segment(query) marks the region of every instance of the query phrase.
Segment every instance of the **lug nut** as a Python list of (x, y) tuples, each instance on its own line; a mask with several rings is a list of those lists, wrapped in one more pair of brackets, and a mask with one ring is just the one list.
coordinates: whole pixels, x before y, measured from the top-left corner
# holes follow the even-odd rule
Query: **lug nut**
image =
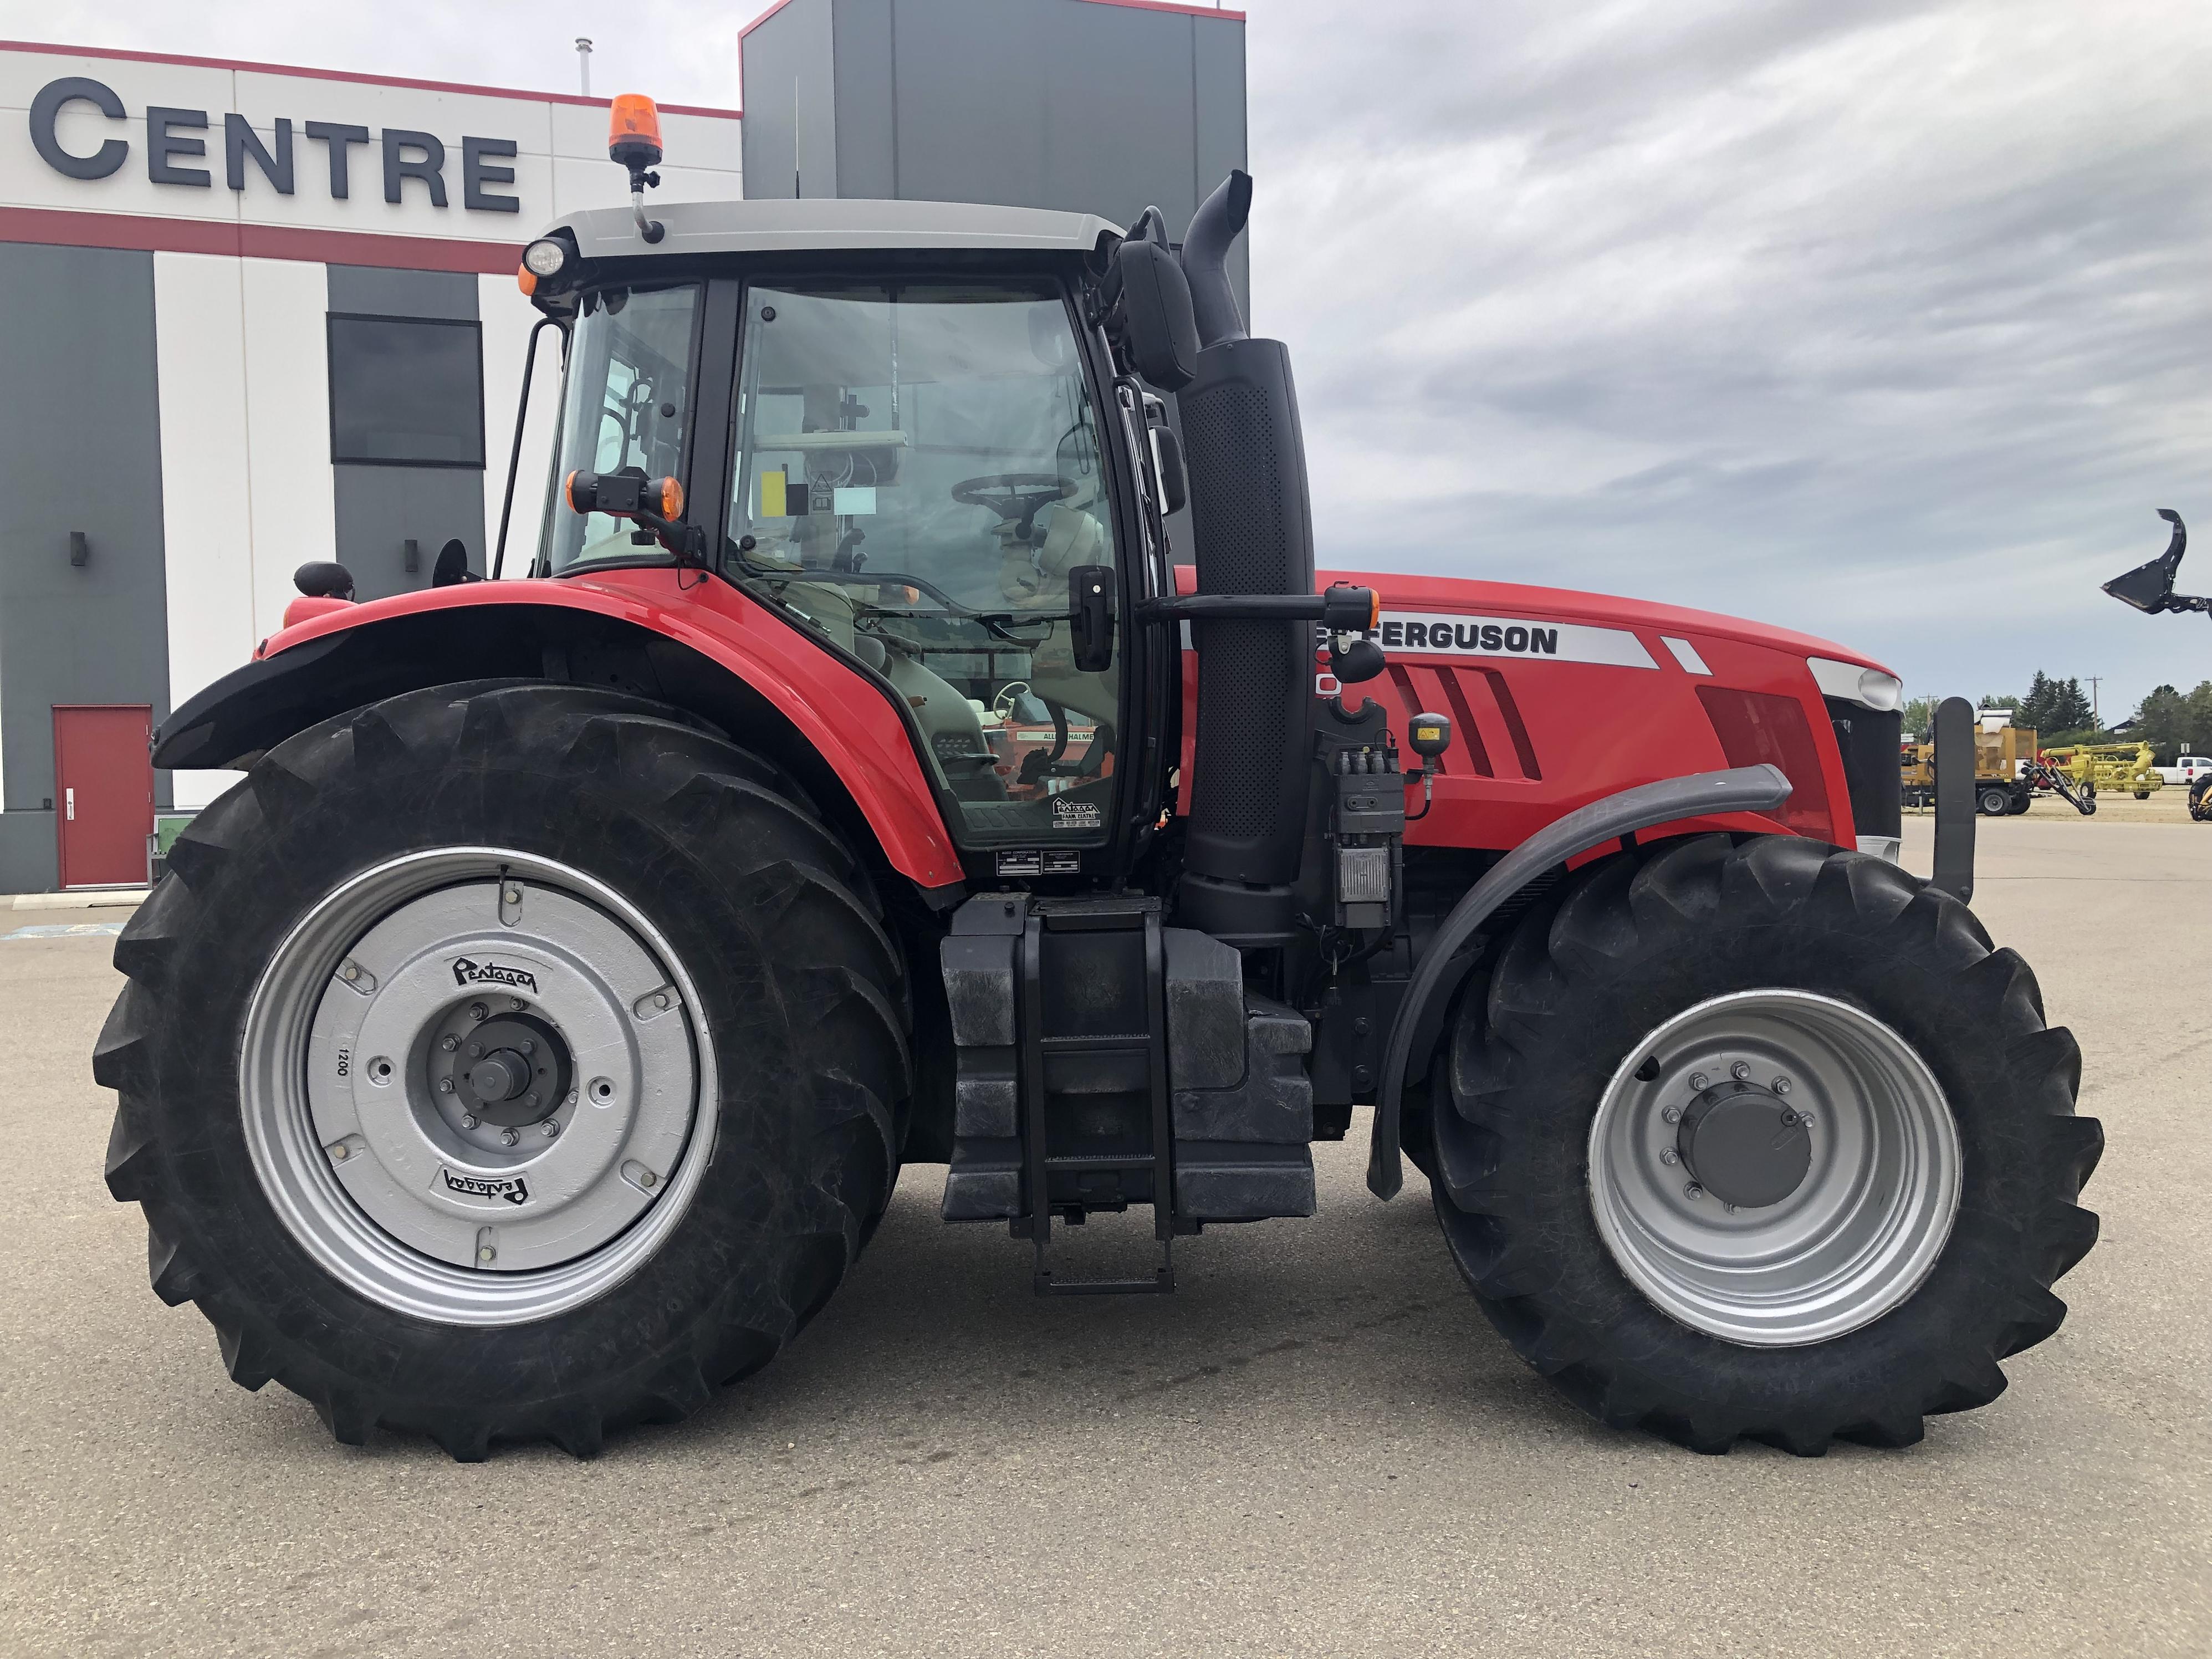
[(1698, 1200), (1704, 1194), (1704, 1189), (1700, 1184), (1694, 1180), (1686, 1184), (1684, 1190), (1685, 1197), (1692, 1200)]
[(509, 885), (504, 891), (504, 902), (511, 905), (520, 903), (522, 897), (520, 887)]
[(477, 1258), (479, 1261), (488, 1263), (495, 1260), (496, 1252), (493, 1247), (487, 1246), (478, 1249)]
[(468, 1047), (467, 1053), (471, 1059), (480, 1057), (483, 1052), (481, 1045), (472, 1042)]
[(519, 998), (510, 998), (510, 1007), (513, 1011), (519, 1012), (522, 1011), (526, 1006), (525, 1000)]
[(653, 998), (653, 1003), (656, 1008), (665, 1010), (670, 1006), (670, 1000), (666, 993), (657, 993)]
[(459, 1047), (459, 1037), (450, 1034), (442, 1038), (440, 1045), (442, 1051), (450, 1053), (457, 1050)]
[(1732, 1065), (1730, 1070), (1732, 1078), (1738, 1081), (1747, 1080), (1752, 1069), (1747, 1062), (1740, 1060)]
[(438, 1089), (441, 1093), (448, 1094), (454, 1092), (455, 1086), (453, 1079), (447, 1078), (440, 1079)]
[(1815, 1121), (1813, 1112), (1801, 1109), (1797, 1114), (1798, 1123), (1809, 1128)]
[(340, 977), (349, 982), (356, 981), (360, 975), (360, 969), (356, 964), (349, 961), (340, 969)]
[(1662, 1116), (1664, 1121), (1670, 1124), (1678, 1122), (1681, 1115), (1680, 1108), (1671, 1105), (1662, 1109)]
[(478, 1119), (472, 1115), (465, 1114), (461, 1120), (463, 1128), (472, 1130), (478, 1127)]
[(526, 1097), (525, 1103), (526, 1108), (534, 1109), (538, 1106), (539, 1099), (538, 1094), (532, 1093)]
[(1709, 1079), (1706, 1074), (1701, 1072), (1692, 1072), (1687, 1080), (1688, 1086), (1694, 1091), (1703, 1091), (1709, 1085)]
[(471, 1018), (476, 1021), (482, 1022), (489, 1017), (489, 1010), (486, 1004), (479, 1001), (471, 1005), (469, 1012)]
[(1777, 1076), (1771, 1084), (1771, 1091), (1778, 1095), (1786, 1095), (1790, 1093), (1793, 1086), (1791, 1079), (1786, 1076)]
[(1674, 1165), (1679, 1162), (1679, 1152), (1673, 1147), (1664, 1147), (1660, 1151), (1659, 1157), (1662, 1164), (1670, 1166)]
[(350, 1148), (342, 1142), (334, 1147), (332, 1153), (334, 1161), (343, 1162), (350, 1156)]
[(502, 1145), (511, 1147), (518, 1144), (520, 1138), (519, 1133), (513, 1127), (502, 1130), (500, 1138)]
[(541, 1126), (543, 1134), (549, 1139), (556, 1137), (560, 1132), (560, 1126), (556, 1121), (550, 1118), (543, 1122)]
[(534, 1052), (534, 1044), (532, 1040), (525, 1038), (520, 1044), (520, 1052), (526, 1055), (531, 1054)]
[(1723, 1206), (1725, 1213), (1732, 1216), (1738, 1213), (1738, 1206), (1733, 1203), (1725, 1203)]

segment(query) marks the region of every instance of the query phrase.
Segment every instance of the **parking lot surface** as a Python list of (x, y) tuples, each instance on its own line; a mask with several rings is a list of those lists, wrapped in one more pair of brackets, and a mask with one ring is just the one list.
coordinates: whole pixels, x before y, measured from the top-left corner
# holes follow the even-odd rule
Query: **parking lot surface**
[[(248, 1396), (224, 1376), (209, 1326), (147, 1291), (143, 1225), (100, 1182), (112, 1098), (91, 1081), (88, 1055), (117, 985), (102, 935), (0, 938), (0, 1103), (9, 1190), (0, 1206), (0, 1653), (48, 1655), (1738, 1655), (2201, 1654), (2212, 1650), (2212, 824), (2051, 819), (2043, 803), (2027, 817), (1982, 823), (1977, 911), (2036, 967), (2052, 1020), (2072, 1026), (2084, 1049), (2083, 1109), (2104, 1118), (2109, 1147), (2086, 1200), (2104, 1216), (2104, 1242), (2058, 1288), (2074, 1311), (2057, 1338), (2009, 1363), (2012, 1389), (1984, 1412), (1931, 1421), (1926, 1442), (1902, 1454), (1843, 1447), (1815, 1462), (1751, 1445), (1717, 1459), (1601, 1429), (1565, 1404), (1491, 1332), (1448, 1262), (1419, 1176), (1387, 1206), (1364, 1191), (1364, 1112), (1344, 1145), (1322, 1147), (1319, 1217), (1214, 1231), (1179, 1248), (1175, 1297), (1033, 1300), (1025, 1244), (935, 1218), (942, 1167), (911, 1168), (870, 1252), (824, 1313), (779, 1361), (679, 1427), (626, 1432), (588, 1464), (536, 1447), (458, 1467), (427, 1443), (385, 1437), (360, 1449), (335, 1445), (307, 1406), (274, 1386)], [(1074, 1240), (1095, 1261), (1118, 1243), (1103, 1224)], [(1908, 863), (1927, 869), (1929, 823), (1908, 824)]]

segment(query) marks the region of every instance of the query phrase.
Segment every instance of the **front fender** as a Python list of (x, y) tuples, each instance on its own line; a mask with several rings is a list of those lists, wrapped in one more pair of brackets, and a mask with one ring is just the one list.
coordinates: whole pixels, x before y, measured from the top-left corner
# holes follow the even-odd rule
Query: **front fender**
[(1690, 820), (1732, 813), (1771, 811), (1788, 799), (1792, 783), (1778, 767), (1764, 764), (1661, 780), (1602, 797), (1554, 821), (1505, 854), (1459, 900), (1436, 931), (1411, 979), (1392, 1023), (1371, 1140), (1368, 1186), (1378, 1199), (1394, 1198), (1403, 1184), (1401, 1151), (1402, 1090), (1417, 1032), (1431, 1004), (1464, 975), (1451, 972), (1455, 956), (1498, 908), (1538, 876), (1577, 854), (1630, 833)]
[(806, 636), (799, 629), (714, 577), (657, 566), (609, 572), (590, 578), (471, 583), (345, 607), (270, 637), (251, 661), (181, 704), (155, 733), (156, 767), (222, 769), (247, 765), (269, 748), (319, 721), (409, 690), (463, 680), (517, 677), (612, 685), (659, 697), (709, 719), (745, 744), (763, 750), (796, 775), (848, 833), (873, 841), (891, 868), (927, 890), (959, 883), (962, 868), (932, 781), (924, 774), (896, 696)]

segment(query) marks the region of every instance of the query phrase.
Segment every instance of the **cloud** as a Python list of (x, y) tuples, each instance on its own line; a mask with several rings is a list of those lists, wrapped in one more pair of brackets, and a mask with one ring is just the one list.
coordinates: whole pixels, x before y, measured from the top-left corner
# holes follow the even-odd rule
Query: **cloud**
[(1923, 690), (2023, 684), (2032, 669), (2106, 676), (2106, 703), (2212, 674), (2212, 641), (2180, 619), (2142, 619), (2096, 592), (2097, 583), (2163, 545), (2154, 506), (2212, 514), (2203, 477), (2212, 431), (2200, 349), (2212, 316), (2212, 204), (2202, 163), (2212, 131), (2197, 90), (2212, 60), (2212, 15), (2196, 9), (2012, 0), (1864, 4), (1395, 5), (1347, 15), (1316, 0), (1255, 0), (1250, 36), (1257, 322), (1296, 348), (1323, 547), (1337, 564), (1410, 568), (1626, 592), (1773, 619), (1883, 654)]
[[(1256, 325), (1294, 345), (1325, 559), (1343, 567), (1445, 571), (1636, 593), (1757, 617), (1845, 641), (1891, 660), (1918, 690), (2024, 686), (2031, 670), (2104, 678), (2107, 711), (2165, 680), (2187, 686), (2212, 673), (2212, 638), (2194, 618), (2142, 618), (2097, 592), (2098, 583), (2164, 546), (2153, 507), (2172, 505), (2212, 530), (2212, 417), (2203, 362), (2212, 304), (2212, 9), (2160, 0), (1248, 0)], [(574, 34), (595, 34), (594, 84), (722, 106), (738, 101), (737, 33), (757, 7), (653, 0), (629, 6), (389, 3), (370, 10), (237, 2), (185, 9), (147, 0), (56, 0), (9, 27), (41, 38), (564, 89), (574, 84)]]

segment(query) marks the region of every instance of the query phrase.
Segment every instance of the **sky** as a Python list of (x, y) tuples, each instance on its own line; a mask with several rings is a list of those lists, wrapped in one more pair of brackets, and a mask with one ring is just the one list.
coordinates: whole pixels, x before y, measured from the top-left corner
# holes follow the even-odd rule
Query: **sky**
[[(2212, 5), (2185, 0), (1247, 0), (1255, 326), (1293, 349), (1323, 564), (1490, 577), (1637, 595), (1759, 618), (1844, 641), (1897, 668), (1912, 695), (2019, 691), (2033, 671), (2098, 680), (2102, 712), (2117, 719), (2154, 684), (2212, 678), (2212, 627), (2198, 616), (2144, 617), (2100, 593), (2098, 584), (2164, 549), (2163, 506), (2201, 523), (2206, 549), (2183, 566), (2184, 591), (2212, 580)], [(759, 3), (487, 0), (339, 9), (274, 0), (0, 0), (0, 36), (212, 55), (561, 91), (575, 88), (574, 35), (594, 37), (593, 87), (727, 107), (740, 103), (738, 33)]]

